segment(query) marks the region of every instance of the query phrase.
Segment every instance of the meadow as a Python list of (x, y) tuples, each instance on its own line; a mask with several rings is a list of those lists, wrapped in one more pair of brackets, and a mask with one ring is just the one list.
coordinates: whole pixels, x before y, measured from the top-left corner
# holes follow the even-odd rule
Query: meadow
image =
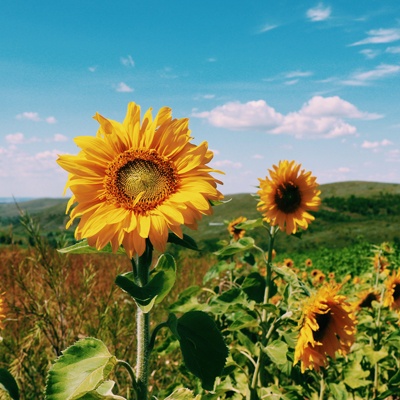
[[(159, 330), (150, 362), (149, 393), (157, 399), (340, 399), (398, 399), (400, 395), (400, 340), (398, 311), (383, 302), (389, 290), (386, 282), (400, 269), (400, 185), (359, 182), (321, 185), (322, 204), (315, 221), (301, 237), (277, 235), (274, 247), (273, 272), (269, 305), (263, 305), (265, 258), (269, 251), (267, 231), (258, 223), (243, 225), (244, 236), (235, 241), (227, 230), (228, 222), (243, 215), (253, 222), (259, 217), (254, 197), (248, 194), (233, 195), (231, 201), (215, 208), (213, 216), (203, 219), (198, 230), (189, 234), (198, 242), (199, 250), (190, 250), (170, 243), (167, 251), (175, 257), (177, 269), (176, 282), (163, 301), (152, 309), (150, 324), (151, 329), (166, 320), (171, 312), (181, 316), (184, 312), (203, 311), (213, 318), (229, 350), (227, 361), (212, 390), (201, 388), (204, 381), (182, 357), (178, 340), (166, 329)], [(97, 254), (61, 254), (56, 250), (74, 243), (72, 230), (65, 232), (64, 200), (48, 199), (19, 204), (20, 210), (28, 210), (21, 216), (13, 204), (0, 205), (0, 285), (5, 315), (0, 346), (0, 367), (8, 369), (18, 384), (21, 399), (42, 399), (46, 384), (46, 377), (55, 359), (78, 340), (87, 337), (99, 338), (117, 358), (130, 360), (133, 364), (136, 357), (135, 301), (115, 284), (116, 276), (132, 269), (130, 261), (125, 255)], [(293, 365), (305, 299), (328, 283), (338, 286), (357, 319), (355, 340), (350, 352), (330, 357), (325, 369), (302, 371), (298, 362)], [(124, 368), (117, 368), (109, 375), (116, 385), (113, 391), (118, 396), (97, 398), (130, 398), (131, 394), (126, 384), (131, 379)], [(194, 393), (170, 396), (174, 390), (189, 388)], [(259, 341), (265, 326), (269, 327), (268, 342)], [(400, 281), (395, 284), (394, 301), (399, 302)], [(258, 360), (265, 358), (261, 374), (257, 377)], [(160, 255), (155, 251), (154, 263)]]

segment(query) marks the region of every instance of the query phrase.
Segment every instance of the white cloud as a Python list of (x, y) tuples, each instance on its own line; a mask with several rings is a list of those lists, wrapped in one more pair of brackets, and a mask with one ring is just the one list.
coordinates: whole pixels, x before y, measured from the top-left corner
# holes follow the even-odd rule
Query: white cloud
[(370, 49), (364, 49), (359, 52), (359, 53), (364, 55), (367, 59), (372, 59), (379, 55), (379, 51)]
[(212, 63), (217, 61), (217, 59), (213, 57), (209, 57), (207, 60), (207, 62), (208, 62)]
[(126, 84), (123, 82), (121, 82), (117, 85), (116, 90), (117, 92), (121, 92), (126, 93), (135, 91), (134, 90), (134, 89), (130, 87)]
[(389, 47), (385, 50), (387, 53), (398, 54), (400, 53), (400, 46), (392, 46), (390, 47)]
[(94, 72), (97, 70), (97, 66), (90, 66), (92, 67), (88, 67), (88, 70), (93, 73)]
[(286, 85), (288, 85), (288, 86), (297, 84), (299, 81), (298, 79), (292, 79), (294, 80), (290, 80), (283, 83)]
[(126, 56), (128, 57), (121, 57), (120, 60), (122, 64), (123, 65), (127, 67), (134, 67), (135, 65), (135, 63), (131, 55)]
[(371, 149), (376, 149), (380, 147), (383, 147), (388, 146), (393, 144), (392, 142), (386, 139), (381, 140), (383, 141), (376, 141), (372, 142), (368, 141), (364, 141), (361, 146), (362, 148)]
[(376, 80), (381, 79), (395, 75), (400, 73), (400, 65), (381, 64), (374, 69), (368, 71), (356, 73), (351, 76), (350, 79), (342, 81), (343, 84), (353, 86), (365, 86), (369, 84), (369, 82)]
[(23, 119), (30, 120), (36, 122), (38, 122), (42, 120), (39, 118), (39, 114), (36, 112), (24, 112), (22, 113), (17, 115), (16, 118), (19, 119)]
[(329, 18), (331, 14), (331, 9), (329, 6), (325, 7), (320, 3), (319, 5), (313, 8), (308, 9), (306, 14), (309, 19), (313, 22), (323, 21)]
[(238, 169), (243, 167), (242, 163), (229, 160), (223, 160), (219, 161), (213, 161), (212, 164), (213, 167), (225, 167), (231, 168)]
[(257, 159), (264, 159), (264, 156), (263, 156), (259, 154), (254, 154), (252, 157), (252, 158)]
[(310, 71), (301, 71), (297, 70), (295, 71), (287, 72), (285, 75), (286, 78), (291, 79), (289, 78), (294, 78), (307, 77), (312, 75), (313, 73)]
[(344, 119), (356, 119), (369, 120), (383, 117), (378, 114), (363, 112), (357, 109), (357, 107), (337, 96), (330, 97), (314, 96), (297, 111), (289, 113), (285, 115), (278, 112), (263, 100), (251, 101), (246, 103), (232, 102), (217, 107), (209, 111), (194, 113), (193, 116), (207, 120), (211, 125), (232, 130), (259, 130), (274, 134), (287, 134), (295, 136), (296, 138), (311, 137), (329, 138), (356, 134), (356, 127), (347, 123)]
[[(17, 115), (16, 118), (22, 120), (29, 120), (34, 122), (38, 122), (43, 121), (43, 120), (39, 115), (37, 112), (24, 112), (22, 113)], [(53, 116), (49, 116), (44, 119), (44, 121), (48, 123), (49, 124), (53, 124), (57, 122), (56, 118)]]
[(395, 28), (393, 29), (381, 29), (371, 30), (367, 32), (368, 36), (364, 39), (354, 43), (350, 45), (355, 46), (367, 44), (374, 44), (389, 43), (400, 40), (400, 29)]
[(339, 167), (337, 170), (338, 172), (343, 173), (347, 173), (351, 171), (350, 168), (346, 167)]
[(63, 142), (69, 140), (67, 139), (69, 138), (64, 135), (59, 133), (55, 133), (53, 137), (53, 141), (58, 142)]
[(5, 138), (6, 142), (12, 145), (14, 145), (19, 144), (24, 142), (24, 134), (19, 132), (18, 133), (10, 134), (6, 135)]
[(271, 24), (267, 24), (265, 25), (261, 28), (259, 29), (257, 33), (259, 33), (259, 34), (267, 32), (277, 28), (279, 26), (277, 25)]

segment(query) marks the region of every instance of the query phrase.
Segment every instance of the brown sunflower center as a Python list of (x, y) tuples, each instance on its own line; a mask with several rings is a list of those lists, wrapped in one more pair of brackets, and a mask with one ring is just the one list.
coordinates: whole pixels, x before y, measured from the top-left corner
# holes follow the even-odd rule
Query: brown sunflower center
[(393, 298), (395, 302), (399, 302), (400, 300), (400, 284), (396, 284), (394, 288), (393, 297)]
[(372, 301), (377, 301), (378, 299), (377, 295), (374, 293), (369, 293), (361, 302), (359, 305), (359, 307), (364, 308), (368, 308), (372, 307)]
[(294, 212), (298, 210), (298, 209), (301, 204), (302, 199), (301, 192), (298, 186), (291, 182), (285, 182), (277, 187), (274, 199), (278, 209), (284, 213), (289, 214)]
[(317, 341), (321, 342), (329, 325), (330, 319), (331, 321), (331, 315), (329, 310), (327, 313), (321, 314), (317, 314), (316, 317), (316, 321), (319, 327), (317, 331), (313, 331), (313, 337), (315, 341)]
[(166, 200), (169, 196), (177, 191), (179, 182), (179, 178), (172, 162), (159, 156), (154, 150), (129, 150), (119, 155), (111, 164), (106, 171), (106, 177), (104, 182), (107, 200), (125, 208), (143, 214), (153, 209)]

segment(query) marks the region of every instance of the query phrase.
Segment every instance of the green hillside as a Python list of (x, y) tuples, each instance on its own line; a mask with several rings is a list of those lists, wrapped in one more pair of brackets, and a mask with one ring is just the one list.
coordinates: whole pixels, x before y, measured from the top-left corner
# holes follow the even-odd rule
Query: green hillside
[[(353, 181), (328, 184), (320, 186), (323, 202), (320, 210), (315, 213), (316, 220), (303, 235), (301, 240), (293, 237), (288, 237), (284, 234), (279, 235), (276, 244), (278, 251), (281, 247), (287, 251), (308, 251), (320, 246), (334, 249), (344, 247), (361, 240), (365, 240), (376, 244), (386, 241), (400, 241), (400, 184)], [(215, 207), (213, 216), (203, 218), (197, 231), (184, 230), (189, 234), (203, 247), (210, 249), (216, 248), (216, 242), (221, 239), (228, 239), (225, 222), (243, 215), (249, 219), (256, 219), (261, 215), (256, 211), (257, 198), (250, 194), (226, 195), (228, 203)], [(65, 211), (67, 199), (51, 199), (47, 198), (24, 202), (18, 205), (21, 209), (29, 212), (40, 224), (44, 235), (54, 235), (63, 232), (67, 218)], [(10, 230), (20, 241), (24, 234), (23, 228), (19, 223), (19, 212), (17, 206), (12, 204), (0, 204), (0, 239), (10, 235)], [(251, 233), (261, 245), (266, 243), (266, 232), (261, 228)], [(72, 228), (68, 234), (72, 237)]]

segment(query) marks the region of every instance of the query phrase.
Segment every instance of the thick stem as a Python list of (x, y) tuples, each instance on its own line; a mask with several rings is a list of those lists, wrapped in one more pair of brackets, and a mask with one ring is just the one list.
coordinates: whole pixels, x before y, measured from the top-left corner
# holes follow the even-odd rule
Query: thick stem
[[(137, 386), (137, 397), (141, 400), (147, 400), (148, 396), (149, 365), (150, 351), (149, 347), (150, 337), (150, 318), (149, 313), (145, 313), (138, 306), (136, 318), (137, 323), (136, 327), (137, 335), (137, 362), (136, 366)], [(143, 287), (148, 283), (151, 263), (152, 261), (152, 252), (153, 248), (150, 242), (147, 239), (145, 252), (140, 257), (136, 257), (136, 262), (132, 259), (133, 272), (135, 279), (137, 285)]]
[(324, 375), (321, 371), (320, 376), (320, 385), (319, 400), (323, 400), (324, 399), (325, 385)]

